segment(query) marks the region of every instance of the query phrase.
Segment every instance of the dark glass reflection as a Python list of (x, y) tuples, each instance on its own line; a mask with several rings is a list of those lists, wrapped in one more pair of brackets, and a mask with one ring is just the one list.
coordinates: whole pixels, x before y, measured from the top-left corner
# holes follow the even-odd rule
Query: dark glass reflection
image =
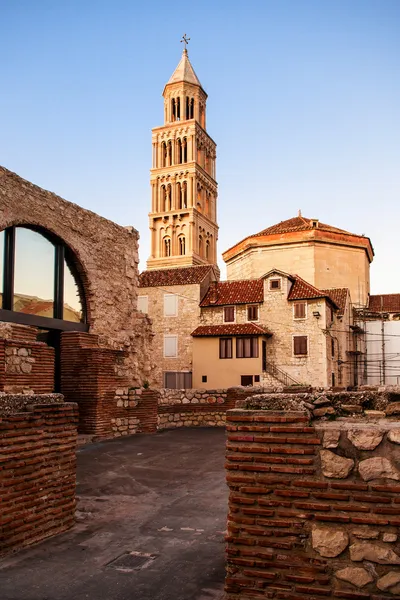
[(15, 252), (14, 299), (13, 310), (28, 314), (46, 317), (53, 317), (54, 311), (54, 286), (55, 252), (54, 245), (39, 233), (23, 227), (16, 227)]
[(79, 289), (75, 279), (66, 261), (64, 261), (64, 293), (63, 316), (64, 320), (76, 322), (83, 322), (83, 314), (82, 305), (79, 292)]
[(0, 232), (0, 308), (3, 308), (3, 288), (4, 268), (4, 252), (5, 238), (5, 234), (4, 230)]

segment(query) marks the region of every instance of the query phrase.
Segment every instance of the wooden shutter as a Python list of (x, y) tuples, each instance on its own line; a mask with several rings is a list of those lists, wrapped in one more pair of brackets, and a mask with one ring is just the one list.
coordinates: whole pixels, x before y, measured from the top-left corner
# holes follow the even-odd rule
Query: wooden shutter
[(308, 340), (307, 336), (294, 336), (293, 341), (294, 339), (294, 355), (307, 355), (308, 353)]
[(294, 318), (297, 319), (304, 319), (306, 316), (306, 305), (305, 301), (300, 303), (295, 303), (294, 306)]

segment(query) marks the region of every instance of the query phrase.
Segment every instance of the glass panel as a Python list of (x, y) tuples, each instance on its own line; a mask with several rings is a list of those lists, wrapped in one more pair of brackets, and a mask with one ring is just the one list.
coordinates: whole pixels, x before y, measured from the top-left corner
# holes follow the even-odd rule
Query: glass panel
[(83, 322), (83, 309), (80, 297), (79, 289), (75, 279), (66, 261), (64, 261), (64, 292), (63, 315), (63, 319), (67, 321), (78, 322)]
[(53, 317), (54, 299), (54, 271), (55, 253), (53, 244), (40, 234), (27, 228), (17, 227), (15, 245), (15, 270), (13, 310), (37, 316)]
[(0, 308), (4, 307), (3, 306), (3, 286), (4, 266), (4, 250), (5, 238), (5, 234), (4, 230), (0, 232)]

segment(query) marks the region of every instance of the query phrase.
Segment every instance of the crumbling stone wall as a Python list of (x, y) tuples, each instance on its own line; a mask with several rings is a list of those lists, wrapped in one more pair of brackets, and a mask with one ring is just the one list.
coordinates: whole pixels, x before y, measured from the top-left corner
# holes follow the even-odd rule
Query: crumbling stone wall
[[(396, 402), (397, 389), (368, 398), (367, 408), (355, 403), (357, 396), (334, 395), (330, 398), (278, 395), (260, 396), (238, 402), (238, 408), (227, 413), (227, 481), (230, 489), (227, 546), (227, 569), (226, 588), (228, 600), (247, 600), (251, 598), (277, 598), (291, 600), (314, 600), (321, 597), (354, 600), (381, 600), (400, 597), (400, 508), (398, 495), (400, 491), (400, 403)], [(352, 405), (360, 407), (348, 416), (338, 416), (341, 407)], [(324, 407), (334, 409), (316, 417), (314, 413)], [(367, 392), (363, 392), (365, 405)]]
[(66, 530), (74, 524), (75, 502), (76, 470), (77, 404), (64, 403), (62, 395), (20, 395), (0, 395), (0, 436), (1, 440), (0, 461), (0, 482), (1, 498), (0, 521), (0, 556)]
[(71, 250), (76, 260), (75, 267), (79, 274), (85, 294), (90, 332), (99, 335), (101, 345), (115, 349), (122, 349), (127, 352), (125, 367), (131, 379), (139, 384), (149, 378), (152, 370), (151, 349), (151, 328), (149, 319), (137, 311), (138, 265), (138, 232), (132, 227), (122, 227), (116, 224), (36, 186), (4, 168), (0, 166), (0, 231), (12, 225), (26, 225), (43, 229), (61, 239)]

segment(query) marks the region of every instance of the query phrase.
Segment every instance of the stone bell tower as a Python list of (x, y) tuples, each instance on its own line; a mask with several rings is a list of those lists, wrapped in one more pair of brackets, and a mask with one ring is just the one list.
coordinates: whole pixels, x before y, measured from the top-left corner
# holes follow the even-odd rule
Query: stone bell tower
[(217, 213), (217, 184), (215, 179), (216, 159), (216, 145), (206, 130), (206, 104), (207, 96), (190, 62), (186, 48), (187, 40), (185, 35), (182, 41), (185, 45), (180, 62), (164, 89), (164, 125), (152, 129), (152, 163), (151, 176), (152, 204), (149, 216), (149, 224), (151, 232), (151, 255), (147, 262), (147, 269), (157, 269), (210, 264), (217, 264), (217, 240), (218, 236)]

